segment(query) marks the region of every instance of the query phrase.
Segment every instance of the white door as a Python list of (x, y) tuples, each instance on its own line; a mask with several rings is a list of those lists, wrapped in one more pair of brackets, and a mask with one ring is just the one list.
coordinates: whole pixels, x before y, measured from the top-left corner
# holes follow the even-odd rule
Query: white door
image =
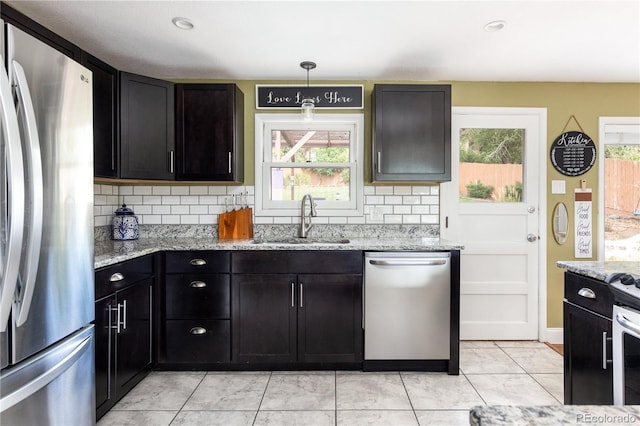
[(543, 244), (539, 242), (541, 211), (541, 184), (545, 179), (540, 157), (546, 150), (546, 110), (514, 108), (454, 108), (452, 120), (452, 181), (442, 185), (441, 233), (443, 238), (462, 243), (466, 247), (461, 253), (461, 326), (460, 339), (538, 339), (538, 330), (540, 249)]

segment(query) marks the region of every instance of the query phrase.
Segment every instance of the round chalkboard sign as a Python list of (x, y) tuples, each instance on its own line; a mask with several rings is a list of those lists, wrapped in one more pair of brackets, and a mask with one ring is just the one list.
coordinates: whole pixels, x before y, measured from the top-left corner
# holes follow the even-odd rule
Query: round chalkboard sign
[(571, 131), (563, 133), (556, 138), (553, 143), (550, 154), (551, 161), (556, 170), (567, 176), (579, 176), (587, 172), (594, 164), (596, 157), (596, 149), (595, 144), (591, 138), (585, 133), (576, 131)]

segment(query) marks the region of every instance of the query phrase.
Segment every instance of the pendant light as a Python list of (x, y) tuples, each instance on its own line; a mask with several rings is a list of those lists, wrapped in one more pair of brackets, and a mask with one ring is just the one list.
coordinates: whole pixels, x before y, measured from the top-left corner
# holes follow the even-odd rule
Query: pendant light
[[(307, 93), (303, 98), (301, 105), (301, 112), (303, 120), (307, 122), (312, 121), (315, 107), (314, 99), (310, 97)], [(309, 61), (304, 61), (300, 63), (301, 68), (305, 69), (307, 72), (307, 90), (309, 87), (309, 70), (316, 68), (316, 63)]]

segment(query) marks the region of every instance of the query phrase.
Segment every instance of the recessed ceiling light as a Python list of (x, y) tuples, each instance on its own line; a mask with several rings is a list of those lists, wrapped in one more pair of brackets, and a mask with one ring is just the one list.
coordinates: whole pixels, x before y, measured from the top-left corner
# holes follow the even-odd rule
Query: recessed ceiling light
[(503, 20), (496, 20), (488, 23), (484, 26), (484, 30), (487, 32), (494, 32), (499, 31), (505, 28), (507, 24), (507, 22)]
[(194, 24), (188, 19), (183, 17), (175, 17), (172, 19), (172, 23), (177, 27), (184, 30), (190, 30), (194, 28)]

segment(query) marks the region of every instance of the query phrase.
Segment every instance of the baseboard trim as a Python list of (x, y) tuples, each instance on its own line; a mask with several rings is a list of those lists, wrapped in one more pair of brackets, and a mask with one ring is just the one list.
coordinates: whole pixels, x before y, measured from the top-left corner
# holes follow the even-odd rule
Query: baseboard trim
[(548, 328), (543, 330), (543, 332), (539, 339), (542, 342), (548, 342), (554, 344), (563, 344), (563, 328)]

